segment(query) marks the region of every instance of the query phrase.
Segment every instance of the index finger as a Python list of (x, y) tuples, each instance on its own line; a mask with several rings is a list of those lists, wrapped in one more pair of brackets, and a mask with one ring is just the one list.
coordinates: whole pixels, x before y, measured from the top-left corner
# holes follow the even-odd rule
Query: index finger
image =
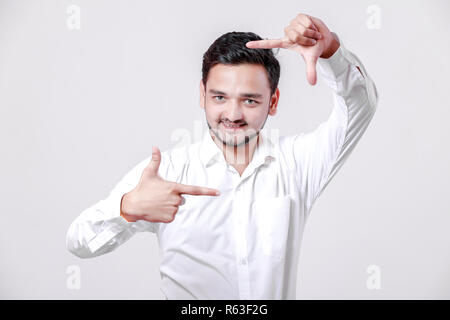
[(281, 39), (276, 39), (256, 40), (247, 42), (246, 45), (248, 48), (261, 49), (282, 48), (284, 48), (286, 43), (286, 38), (279, 38)]
[(219, 190), (205, 187), (195, 186), (176, 183), (175, 187), (177, 191), (181, 194), (200, 195), (204, 195), (217, 196), (221, 193), (220, 192)]

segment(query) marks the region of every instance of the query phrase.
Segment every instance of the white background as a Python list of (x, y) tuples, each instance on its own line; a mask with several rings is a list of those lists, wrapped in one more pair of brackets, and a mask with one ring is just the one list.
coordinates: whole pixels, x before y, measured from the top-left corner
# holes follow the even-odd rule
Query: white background
[[(158, 243), (154, 233), (137, 234), (114, 252), (92, 259), (80, 259), (68, 252), (65, 246), (65, 236), (70, 223), (86, 208), (103, 199), (128, 170), (151, 154), (151, 145), (157, 145), (163, 151), (176, 146), (171, 134), (181, 129), (192, 131), (196, 123), (204, 123), (204, 111), (198, 106), (202, 55), (216, 38), (229, 31), (252, 31), (264, 38), (281, 37), (284, 29), (299, 12), (321, 18), (362, 61), (377, 87), (380, 97), (377, 111), (366, 133), (346, 163), (316, 203), (306, 227), (300, 258), (297, 299), (450, 299), (450, 169), (449, 127), (450, 109), (448, 93), (450, 5), (448, 1), (197, 1), (118, 1), (106, 0), (40, 1), (0, 0), (0, 189), (2, 213), (0, 227), (0, 299), (161, 299)], [(280, 97), (277, 116), (268, 118), (266, 128), (279, 128), (281, 136), (310, 131), (327, 118), (332, 108), (331, 90), (323, 83), (319, 73), (317, 86), (307, 84), (303, 58), (294, 52), (281, 49), (277, 56), (281, 64)], [(367, 288), (367, 267), (377, 265), (381, 272), (381, 288), (377, 290)], [(74, 4), (81, 9), (80, 30), (69, 30), (67, 7)], [(80, 289), (69, 289), (67, 268), (72, 265), (80, 266)], [(367, 10), (371, 4), (381, 9), (380, 29), (367, 28), (371, 15)]]

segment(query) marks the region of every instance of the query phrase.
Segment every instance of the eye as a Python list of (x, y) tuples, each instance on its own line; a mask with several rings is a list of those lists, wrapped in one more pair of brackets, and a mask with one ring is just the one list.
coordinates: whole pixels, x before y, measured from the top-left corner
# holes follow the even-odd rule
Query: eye
[[(222, 96), (214, 96), (213, 99), (218, 98), (225, 98)], [(222, 100), (216, 99), (217, 101), (221, 101)]]
[(249, 104), (258, 104), (258, 102), (254, 100), (250, 99), (246, 99), (246, 101), (250, 101), (254, 102)]

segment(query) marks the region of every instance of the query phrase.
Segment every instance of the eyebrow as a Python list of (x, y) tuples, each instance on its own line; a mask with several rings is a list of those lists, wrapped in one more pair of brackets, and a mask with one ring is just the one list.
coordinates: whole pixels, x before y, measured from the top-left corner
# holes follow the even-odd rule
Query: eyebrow
[[(263, 96), (262, 94), (256, 93), (244, 93), (240, 94), (241, 97), (252, 98), (262, 98)], [(211, 94), (227, 95), (226, 93), (218, 90), (213, 89), (209, 89), (208, 92)]]

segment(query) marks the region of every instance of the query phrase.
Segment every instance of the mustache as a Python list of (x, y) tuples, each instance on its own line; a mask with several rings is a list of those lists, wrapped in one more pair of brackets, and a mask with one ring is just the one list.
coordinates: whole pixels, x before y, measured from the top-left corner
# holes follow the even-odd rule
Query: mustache
[(246, 124), (246, 122), (238, 121), (234, 121), (222, 120), (219, 122), (222, 122), (228, 124), (237, 125), (241, 125)]

